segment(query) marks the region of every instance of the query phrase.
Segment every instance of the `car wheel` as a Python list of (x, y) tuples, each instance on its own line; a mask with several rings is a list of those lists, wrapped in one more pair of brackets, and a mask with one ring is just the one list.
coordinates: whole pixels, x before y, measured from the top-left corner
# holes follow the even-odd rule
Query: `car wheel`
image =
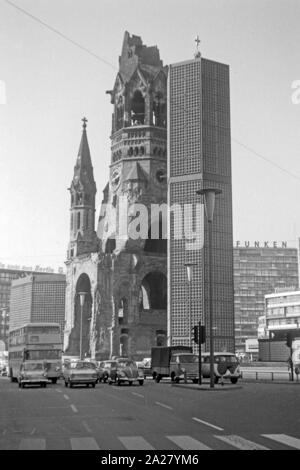
[(21, 382), (18, 383), (19, 388), (21, 388)]
[(25, 384), (23, 383), (21, 383), (21, 388), (24, 388), (25, 386)]
[(158, 375), (156, 375), (155, 379), (156, 383), (159, 383), (161, 379), (161, 377), (158, 373)]
[(143, 380), (139, 380), (139, 385), (142, 386), (143, 386), (144, 382)]
[(65, 381), (65, 387), (68, 387), (68, 383), (69, 382)]
[(73, 388), (73, 383), (70, 382), (69, 384), (70, 388)]
[(133, 382), (131, 381), (129, 381), (129, 385), (132, 386)]
[(198, 384), (198, 379), (193, 379), (193, 383), (196, 384)]
[(92, 388), (95, 388), (96, 383), (92, 383), (91, 386), (92, 384)]
[(120, 386), (121, 384), (121, 380), (119, 379), (117, 379), (117, 385)]
[(233, 377), (230, 379), (232, 384), (236, 384), (238, 382), (238, 378), (237, 377)]
[(112, 381), (111, 380), (107, 383), (110, 385), (112, 385)]
[(178, 384), (180, 380), (179, 377), (175, 377), (174, 379), (175, 383), (177, 383)]
[(57, 378), (53, 378), (51, 379), (52, 383), (52, 384), (56, 384), (57, 382)]
[(214, 383), (217, 384), (218, 384), (219, 380), (219, 377), (215, 376), (214, 379)]
[(86, 383), (86, 387), (89, 388), (89, 383)]
[(171, 375), (171, 382), (174, 382), (175, 380), (175, 375), (173, 372)]

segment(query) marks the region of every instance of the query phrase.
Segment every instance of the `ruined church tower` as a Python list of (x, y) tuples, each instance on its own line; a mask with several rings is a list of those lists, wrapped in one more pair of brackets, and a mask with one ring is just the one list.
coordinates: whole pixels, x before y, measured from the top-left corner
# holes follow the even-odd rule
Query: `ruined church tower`
[[(157, 47), (147, 47), (138, 36), (131, 36), (126, 31), (119, 63), (119, 69), (113, 89), (109, 91), (113, 108), (111, 142), (111, 162), (109, 172), (109, 181), (103, 192), (103, 198), (96, 239), (90, 225), (79, 237), (72, 229), (67, 264), (67, 294), (65, 344), (66, 353), (78, 355), (80, 320), (79, 292), (87, 292), (83, 310), (84, 354), (101, 359), (122, 355), (138, 359), (149, 355), (152, 346), (167, 344), (167, 255), (166, 222), (163, 213), (151, 209), (167, 202), (167, 68), (163, 66)], [(71, 205), (71, 225), (78, 223), (78, 212), (95, 213), (88, 204), (79, 207)], [(91, 182), (91, 172), (89, 172), (89, 204), (94, 200), (96, 188)], [(123, 227), (136, 227), (135, 236)], [(71, 194), (76, 198), (75, 184), (71, 185)]]

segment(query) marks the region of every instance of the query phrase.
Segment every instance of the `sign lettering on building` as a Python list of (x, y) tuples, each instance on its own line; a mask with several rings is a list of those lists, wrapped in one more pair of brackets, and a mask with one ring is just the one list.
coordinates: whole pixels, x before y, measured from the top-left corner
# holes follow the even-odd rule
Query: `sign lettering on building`
[(236, 248), (242, 247), (251, 248), (287, 248), (287, 242), (285, 241), (278, 242), (276, 241), (266, 241), (262, 242), (258, 241), (255, 241), (252, 243), (249, 241), (240, 242), (242, 241), (236, 241)]

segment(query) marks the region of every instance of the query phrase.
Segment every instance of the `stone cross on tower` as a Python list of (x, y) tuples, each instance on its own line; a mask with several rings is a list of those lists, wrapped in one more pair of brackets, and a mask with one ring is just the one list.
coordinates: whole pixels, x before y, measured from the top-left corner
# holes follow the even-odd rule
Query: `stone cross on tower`
[(201, 56), (201, 54), (199, 50), (199, 46), (201, 41), (199, 37), (199, 35), (197, 35), (194, 41), (196, 42), (196, 51), (194, 55), (195, 58), (200, 58)]
[(86, 117), (85, 116), (82, 120), (83, 124), (83, 129), (85, 130), (87, 126), (87, 123), (88, 121)]

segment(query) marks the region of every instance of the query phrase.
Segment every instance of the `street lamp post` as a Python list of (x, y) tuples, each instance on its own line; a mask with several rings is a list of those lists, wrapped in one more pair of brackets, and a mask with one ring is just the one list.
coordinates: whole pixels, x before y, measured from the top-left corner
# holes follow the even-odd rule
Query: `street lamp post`
[(187, 276), (189, 288), (189, 318), (189, 345), (191, 348), (192, 344), (191, 334), (192, 328), (191, 320), (192, 314), (192, 287), (193, 271), (193, 267), (197, 264), (195, 263), (185, 263), (186, 268), (187, 272)]
[(215, 197), (222, 192), (220, 189), (210, 188), (199, 190), (196, 193), (204, 196), (205, 207), (205, 211), (208, 223), (209, 241), (209, 307), (210, 329), (209, 327), (210, 335), (210, 388), (214, 388), (214, 349), (213, 326), (213, 289), (212, 266), (212, 226), (215, 204)]
[(82, 344), (83, 336), (82, 327), (83, 329), (83, 308), (85, 300), (86, 292), (79, 292), (80, 300), (81, 313), (80, 316), (80, 355), (80, 360), (84, 359), (83, 358)]

